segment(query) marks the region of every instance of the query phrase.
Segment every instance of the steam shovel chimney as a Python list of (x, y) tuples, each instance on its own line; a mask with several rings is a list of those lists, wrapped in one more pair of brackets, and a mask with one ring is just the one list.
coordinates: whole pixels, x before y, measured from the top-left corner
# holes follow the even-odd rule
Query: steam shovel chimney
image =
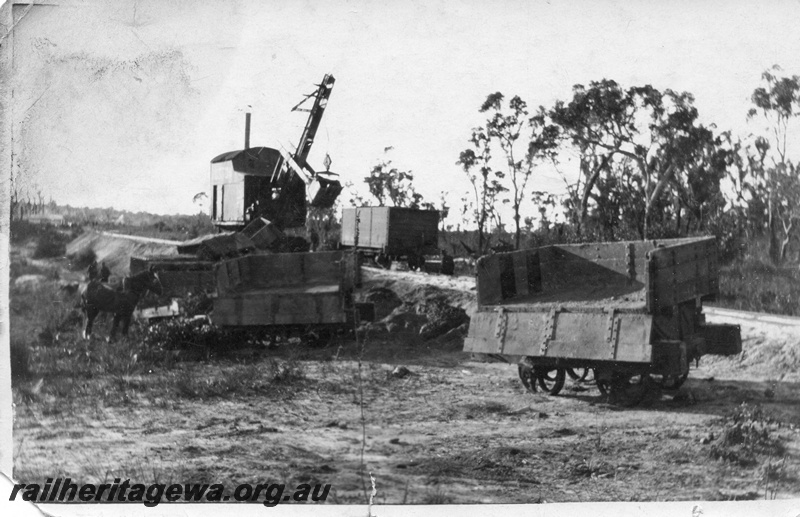
[(244, 150), (249, 149), (250, 145), (250, 131), (251, 113), (246, 113), (245, 132), (245, 137)]

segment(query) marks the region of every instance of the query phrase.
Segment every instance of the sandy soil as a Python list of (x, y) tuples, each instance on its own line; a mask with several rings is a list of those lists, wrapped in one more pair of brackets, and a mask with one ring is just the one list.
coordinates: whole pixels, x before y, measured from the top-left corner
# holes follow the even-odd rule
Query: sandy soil
[(83, 234), (68, 244), (66, 251), (68, 255), (73, 255), (87, 249), (92, 249), (95, 253), (98, 261), (104, 261), (114, 274), (125, 275), (129, 272), (131, 256), (160, 255), (172, 255), (177, 254), (177, 247), (178, 241), (174, 241), (116, 234), (98, 231), (90, 231)]
[[(14, 436), (17, 475), (32, 480), (61, 474), (88, 481), (127, 477), (164, 482), (316, 482), (333, 484), (329, 502), (364, 502), (362, 462), (377, 481), (377, 503), (519, 503), (585, 501), (764, 499), (766, 490), (773, 489), (777, 498), (800, 497), (800, 325), (792, 325), (779, 318), (766, 321), (722, 311), (708, 315), (709, 321), (740, 323), (744, 339), (744, 353), (733, 358), (703, 359), (679, 392), (656, 394), (643, 406), (625, 410), (607, 403), (592, 384), (569, 382), (560, 396), (526, 393), (512, 364), (479, 362), (462, 352), (463, 333), (424, 341), (413, 326), (391, 333), (373, 330), (361, 344), (343, 338), (322, 349), (297, 350), (288, 345), (249, 357), (243, 366), (232, 361), (184, 362), (145, 374), (93, 379), (116, 387), (124, 396), (97, 398), (90, 403), (60, 402), (55, 394), (42, 404), (18, 399)], [(769, 435), (784, 445), (780, 457), (759, 456), (754, 464), (744, 465), (712, 458), (711, 449), (730, 423), (723, 418), (743, 403), (760, 406), (781, 423), (769, 425)], [(411, 308), (435, 296), (446, 296), (450, 303), (471, 313), (475, 308), (474, 279), (365, 268), (365, 288), (384, 287), (392, 290)], [(245, 371), (253, 388), (232, 395), (198, 398), (157, 392), (153, 387), (172, 375), (198, 382), (234, 373)], [(299, 365), (305, 377), (291, 384), (263, 384), (270, 369), (289, 360)], [(391, 371), (402, 364), (411, 374), (396, 378)], [(773, 472), (767, 488), (765, 471)], [(362, 346), (363, 362), (356, 360)]]

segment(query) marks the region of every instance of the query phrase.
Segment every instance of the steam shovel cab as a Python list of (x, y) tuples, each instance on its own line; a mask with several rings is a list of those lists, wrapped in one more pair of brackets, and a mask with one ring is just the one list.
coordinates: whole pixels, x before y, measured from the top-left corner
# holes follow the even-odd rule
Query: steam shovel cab
[[(317, 172), (308, 164), (307, 160), (335, 81), (333, 76), (326, 74), (314, 93), (306, 95), (291, 111), (307, 111), (309, 115), (297, 147), (292, 153), (284, 148), (250, 147), (250, 114), (246, 114), (244, 149), (221, 154), (211, 161), (212, 206), (212, 220), (219, 229), (237, 231), (260, 218), (269, 221), (282, 231), (288, 228), (297, 228), (305, 226), (307, 205), (323, 208), (331, 208), (342, 189), (336, 174), (329, 171)], [(308, 110), (299, 107), (312, 98), (313, 106)], [(331, 163), (328, 156), (326, 167)]]
[(715, 239), (699, 238), (549, 246), (482, 257), (477, 264), (478, 310), (472, 319), (464, 347), (466, 352), (494, 355), (517, 364), (523, 384), (530, 390), (542, 389), (556, 395), (563, 386), (566, 372), (593, 371), (599, 389), (626, 406), (638, 403), (654, 381), (668, 389), (679, 387), (688, 376), (689, 363), (707, 354), (732, 355), (741, 352), (741, 339), (739, 326), (705, 324), (701, 302), (713, 300), (718, 293), (718, 270)]
[(282, 172), (282, 156), (280, 151), (267, 147), (255, 147), (221, 154), (211, 160), (212, 210), (212, 219), (217, 227), (224, 230), (238, 231), (252, 221), (261, 218), (274, 222), (280, 222), (280, 227), (286, 228), (304, 226), (306, 217), (306, 186), (301, 178), (290, 172)]

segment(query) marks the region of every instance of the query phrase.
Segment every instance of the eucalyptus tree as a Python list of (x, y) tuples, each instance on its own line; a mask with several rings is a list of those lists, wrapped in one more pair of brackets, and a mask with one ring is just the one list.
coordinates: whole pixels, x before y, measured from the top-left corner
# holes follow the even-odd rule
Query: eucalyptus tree
[[(636, 224), (642, 239), (650, 236), (650, 223), (656, 209), (662, 207), (665, 194), (681, 185), (679, 176), (691, 169), (698, 171), (714, 169), (713, 175), (700, 174), (696, 177), (718, 182), (720, 161), (715, 155), (714, 147), (717, 142), (711, 130), (697, 122), (698, 115), (693, 96), (687, 92), (679, 93), (669, 89), (662, 92), (649, 85), (624, 89), (614, 81), (604, 79), (590, 83), (588, 87), (577, 85), (573, 88), (573, 98), (568, 102), (558, 101), (548, 115), (560, 128), (579, 152), (581, 173), (585, 179), (580, 204), (580, 220), (585, 223), (590, 198), (600, 181), (609, 184), (614, 173), (635, 174), (641, 179), (641, 193), (644, 203), (644, 213)], [(636, 184), (628, 179), (627, 184)]]
[[(461, 166), (470, 182), (473, 200), (469, 203), (472, 207), (471, 216), (476, 224), (478, 236), (478, 252), (482, 254), (488, 250), (487, 230), (487, 223), (497, 212), (501, 194), (508, 190), (501, 182), (504, 177), (503, 172), (493, 169), (491, 165), (491, 151), (489, 146), (485, 144), (486, 136), (482, 128), (475, 128), (470, 139), (474, 148), (469, 148), (461, 152), (457, 164)], [(464, 207), (469, 206), (465, 202)]]
[[(797, 206), (800, 202), (800, 196), (794, 184), (799, 181), (796, 174), (796, 169), (787, 156), (790, 123), (800, 112), (800, 77), (796, 75), (792, 76), (779, 76), (775, 73), (782, 70), (776, 65), (762, 74), (764, 85), (755, 89), (751, 97), (754, 107), (749, 110), (748, 118), (752, 119), (760, 117), (766, 122), (771, 142), (769, 146), (772, 165), (766, 169), (767, 203), (767, 225), (769, 237), (769, 254), (772, 261), (777, 263), (785, 259), (786, 249), (796, 228), (794, 223), (798, 216)], [(782, 228), (778, 228), (778, 219), (782, 224)], [(782, 229), (783, 239), (778, 238)]]
[(762, 136), (750, 137), (744, 140), (740, 137), (734, 138), (730, 132), (724, 132), (722, 136), (724, 147), (728, 150), (727, 157), (727, 166), (728, 178), (732, 187), (731, 198), (732, 209), (739, 213), (738, 217), (741, 221), (742, 229), (749, 238), (762, 234), (767, 225), (769, 211), (768, 206), (769, 190), (767, 173), (769, 166), (767, 157), (770, 147), (768, 140)]
[[(416, 192), (413, 184), (414, 178), (413, 172), (400, 170), (394, 166), (391, 159), (387, 156), (374, 166), (364, 180), (368, 186), (370, 194), (374, 197), (379, 206), (390, 206), (414, 208), (432, 208), (432, 204), (424, 202), (422, 195)], [(388, 146), (384, 151), (386, 156), (393, 148)]]
[(518, 96), (512, 97), (504, 107), (505, 96), (500, 92), (496, 92), (487, 96), (479, 111), (488, 115), (485, 125), (482, 129), (484, 135), (478, 142), (488, 147), (494, 144), (498, 144), (505, 161), (506, 170), (500, 178), (506, 178), (515, 227), (515, 247), (519, 250), (521, 237), (521, 206), (527, 195), (527, 187), (537, 162), (552, 155), (557, 148), (558, 128), (548, 123), (543, 107), (531, 117), (526, 103)]

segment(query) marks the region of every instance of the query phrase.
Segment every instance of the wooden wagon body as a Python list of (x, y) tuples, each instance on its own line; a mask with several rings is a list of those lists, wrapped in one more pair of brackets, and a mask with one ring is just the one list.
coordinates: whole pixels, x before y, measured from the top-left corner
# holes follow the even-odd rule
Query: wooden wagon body
[[(424, 265), (424, 255), (438, 253), (438, 235), (439, 211), (396, 207), (361, 207), (342, 210), (341, 244), (343, 248), (357, 248), (369, 256), (380, 256), (379, 263), (386, 266), (390, 265), (392, 260), (406, 259), (411, 267), (415, 269)], [(356, 220), (358, 220), (358, 226), (356, 230)]]
[(353, 321), (354, 308), (353, 291), (360, 283), (360, 272), (357, 255), (338, 251), (330, 252), (265, 254), (250, 255), (220, 262), (215, 269), (217, 290), (211, 319), (213, 323), (222, 326), (256, 326), (260, 327), (283, 326), (342, 325)]
[(658, 376), (663, 379), (686, 379), (690, 362), (706, 354), (730, 355), (741, 352), (741, 339), (738, 326), (705, 324), (701, 302), (714, 299), (718, 293), (718, 265), (715, 240), (711, 237), (698, 238), (550, 246), (481, 257), (477, 264), (478, 310), (472, 318), (464, 347), (467, 352), (497, 355), (539, 372), (562, 368), (592, 368), (600, 379), (632, 374)]

